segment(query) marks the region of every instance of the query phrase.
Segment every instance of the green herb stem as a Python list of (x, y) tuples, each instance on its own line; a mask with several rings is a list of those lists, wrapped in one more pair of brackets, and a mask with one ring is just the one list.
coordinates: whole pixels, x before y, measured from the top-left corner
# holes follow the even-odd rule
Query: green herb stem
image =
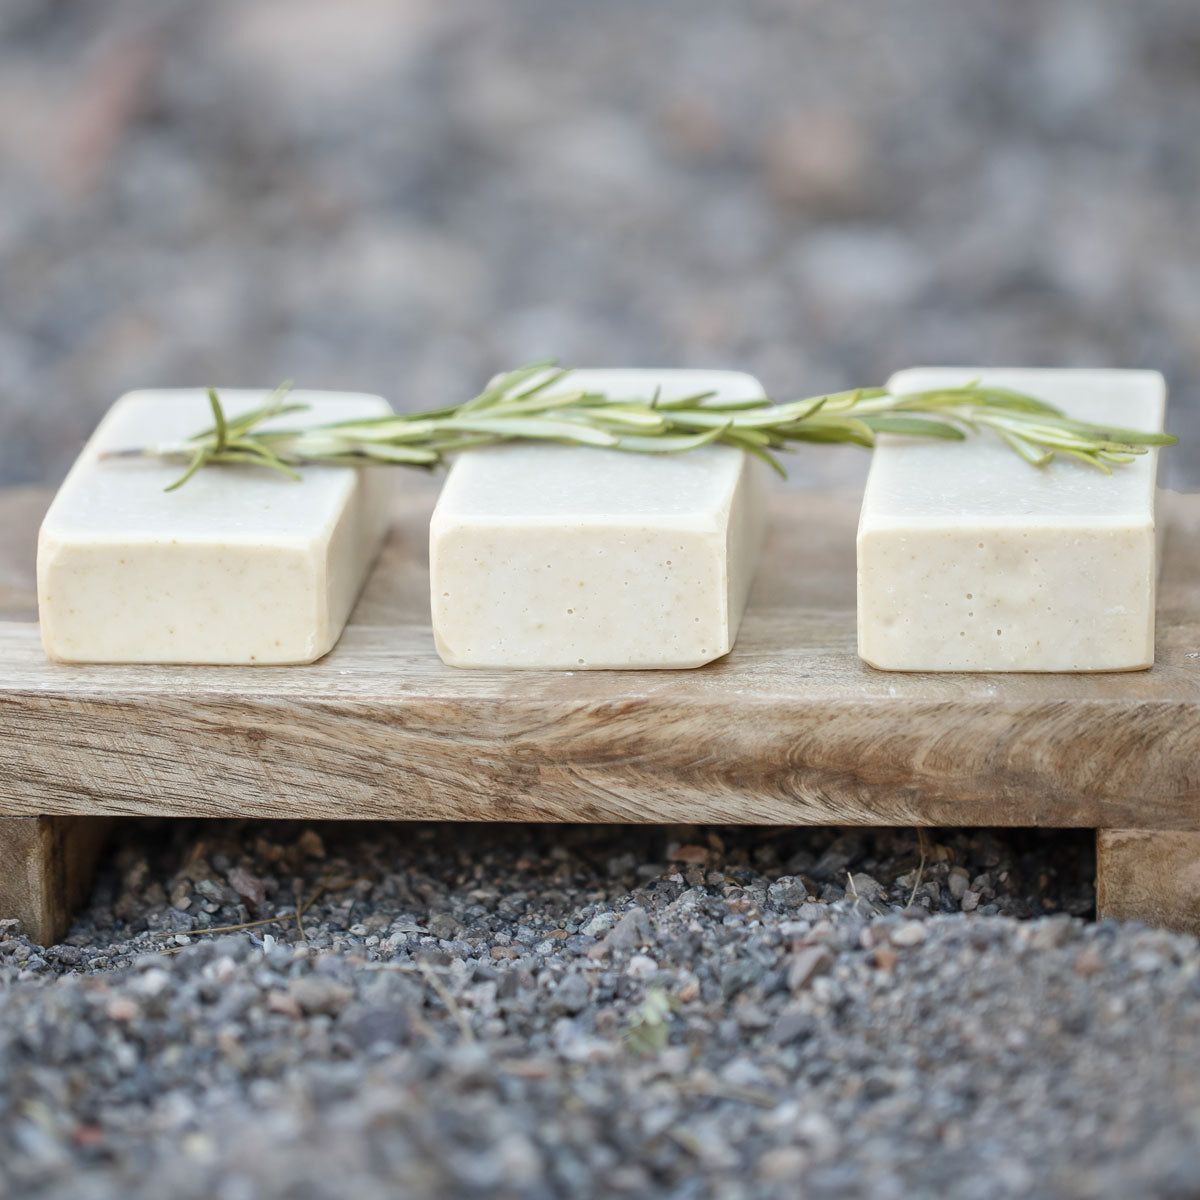
[(479, 395), (460, 405), (422, 413), (333, 422), (298, 428), (277, 428), (278, 419), (307, 407), (284, 403), (291, 385), (278, 387), (263, 406), (235, 416), (227, 416), (214, 389), (207, 389), (215, 423), (181, 444), (118, 452), (118, 456), (147, 455), (187, 462), (186, 470), (167, 490), (179, 488), (199, 470), (210, 465), (256, 465), (297, 477), (296, 468), (308, 465), (407, 465), (433, 469), (459, 450), (518, 440), (577, 444), (635, 453), (680, 453), (715, 442), (733, 445), (765, 460), (782, 475), (786, 473), (776, 454), (803, 442), (874, 445), (878, 434), (961, 440), (986, 428), (1034, 466), (1044, 466), (1060, 453), (1106, 472), (1155, 446), (1175, 444), (1173, 435), (1078, 422), (1043, 401), (1006, 389), (986, 387), (975, 381), (956, 387), (895, 395), (881, 388), (860, 389), (780, 403), (765, 399), (722, 401), (710, 392), (665, 401), (658, 393), (639, 400), (617, 399), (583, 389), (563, 390), (571, 372), (544, 361), (499, 376)]

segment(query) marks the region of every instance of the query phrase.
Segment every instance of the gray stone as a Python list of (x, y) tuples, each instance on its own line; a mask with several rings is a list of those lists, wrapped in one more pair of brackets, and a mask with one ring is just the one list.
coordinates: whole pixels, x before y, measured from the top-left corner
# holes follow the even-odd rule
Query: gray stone
[(651, 929), (645, 909), (634, 905), (624, 913), (618, 922), (610, 931), (605, 940), (610, 950), (628, 953), (652, 941)]
[(350, 1004), (340, 1012), (339, 1028), (344, 1030), (359, 1050), (367, 1050), (379, 1046), (397, 1047), (404, 1044), (408, 1039), (411, 1028), (411, 1022), (406, 1012), (399, 1007), (372, 1007), (360, 1004)]
[(351, 989), (326, 976), (312, 974), (295, 979), (289, 987), (292, 997), (303, 1012), (308, 1015), (336, 1015), (348, 1002), (353, 994)]
[(550, 1001), (552, 1010), (572, 1015), (580, 1012), (587, 1006), (590, 996), (590, 990), (586, 980), (577, 973), (565, 977), (554, 990)]
[(833, 955), (828, 948), (822, 945), (809, 945), (801, 948), (792, 956), (788, 968), (787, 980), (789, 988), (794, 992), (801, 991), (808, 987), (814, 978), (829, 971), (833, 964)]

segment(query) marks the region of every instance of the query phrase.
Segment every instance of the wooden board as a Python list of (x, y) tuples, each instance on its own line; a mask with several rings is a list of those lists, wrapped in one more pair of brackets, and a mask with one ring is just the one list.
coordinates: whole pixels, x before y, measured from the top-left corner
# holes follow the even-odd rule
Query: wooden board
[(1150, 925), (1163, 926), (1200, 935), (1200, 833), (1133, 830), (1099, 830), (1097, 840), (1097, 916), (1125, 920), (1138, 920)]
[(102, 850), (110, 822), (104, 818), (82, 817), (0, 817), (0, 919), (16, 919), (29, 935), (45, 944), (58, 940), (67, 929), (73, 910), (83, 902), (91, 886), (92, 871)]
[[(0, 620), (0, 815), (137, 815), (693, 822), (1077, 826), (1200, 831), (1200, 499), (1173, 498), (1161, 595), (1157, 665), (1149, 672), (1105, 675), (918, 675), (875, 672), (855, 657), (854, 530), (858, 495), (784, 494), (776, 497), (770, 542), (738, 645), (726, 659), (694, 671), (538, 673), (455, 670), (439, 663), (428, 624), (426, 524), (433, 493), (425, 486), (406, 494), (395, 533), (338, 648), (314, 666), (245, 668), (76, 666), (49, 663), (30, 620)], [(27, 618), (33, 606), (32, 529), (39, 506), (28, 493), (3, 500), (0, 526), (17, 549), (0, 562), (4, 604)]]
[[(1100, 830), (1101, 912), (1200, 929), (1200, 497), (1169, 497), (1155, 668), (1148, 672), (1106, 675), (905, 675), (874, 671), (855, 655), (854, 539), (859, 493), (785, 493), (775, 497), (770, 538), (738, 645), (729, 657), (696, 671), (535, 673), (455, 671), (437, 660), (429, 627), (427, 524), (435, 490), (417, 477), (403, 496), (392, 537), (339, 646), (317, 665), (281, 668), (80, 667), (49, 663), (42, 653), (35, 620), (34, 544), (48, 492), (0, 491), (0, 916), (19, 915), (35, 938), (57, 938), (98, 845), (101, 827), (71, 817), (162, 816), (1086, 827)], [(1168, 881), (1153, 866), (1162, 855), (1173, 864)]]

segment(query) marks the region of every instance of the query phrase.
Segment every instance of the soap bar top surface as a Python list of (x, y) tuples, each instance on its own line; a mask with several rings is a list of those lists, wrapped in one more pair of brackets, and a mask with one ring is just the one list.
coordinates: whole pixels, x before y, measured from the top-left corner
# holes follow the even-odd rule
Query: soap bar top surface
[[(1093, 467), (1062, 456), (1044, 468), (1034, 468), (988, 431), (971, 438), (969, 445), (885, 435), (878, 439), (887, 452), (875, 454), (868, 479), (863, 518), (874, 525), (960, 522), (1010, 524), (1015, 518), (1032, 525), (1126, 523), (1144, 521), (1151, 510), (1156, 483), (1156, 454), (1153, 450), (1107, 475)], [(1019, 391), (1053, 404), (1075, 419), (1149, 431), (1161, 430), (1166, 400), (1164, 378), (1155, 371), (1006, 368), (938, 368), (905, 369), (888, 380), (888, 390), (903, 394), (966, 384), (977, 378), (984, 385)]]
[[(42, 526), (42, 538), (64, 536), (102, 540), (161, 538), (176, 541), (245, 540), (259, 542), (292, 536), (307, 539), (336, 518), (338, 506), (356, 481), (353, 468), (306, 466), (300, 485), (266, 469), (236, 466), (204, 468), (175, 493), (162, 491), (182, 473), (184, 461), (164, 462), (153, 458), (100, 460), (107, 451), (180, 442), (213, 425), (205, 389), (138, 390), (122, 397), (103, 419), (58, 492)], [(293, 390), (286, 402), (308, 404), (308, 410), (277, 418), (261, 428), (294, 428), (325, 422), (384, 415), (392, 411), (386, 400), (373, 395)], [(230, 418), (264, 404), (270, 391), (260, 389), (219, 389), (217, 395)]]
[[(743, 452), (728, 446), (712, 445), (679, 454), (642, 454), (554, 444), (516, 443), (465, 452), (456, 460), (438, 504), (436, 519), (529, 524), (544, 520), (558, 524), (565, 520), (623, 522), (631, 518), (701, 520), (733, 492), (743, 466)], [(762, 398), (762, 387), (754, 377), (737, 372), (700, 370), (588, 369), (573, 371), (553, 389), (562, 392), (584, 389), (601, 392), (613, 400), (650, 399), (658, 389), (667, 400), (718, 390), (723, 400)]]
[(580, 523), (609, 525), (645, 521), (693, 524), (710, 521), (729, 501), (742, 469), (743, 453), (734, 447), (711, 445), (681, 454), (645, 455), (581, 446), (516, 443), (472, 450), (459, 456), (447, 481), (437, 511), (438, 522), (469, 520), (474, 524), (521, 525)]

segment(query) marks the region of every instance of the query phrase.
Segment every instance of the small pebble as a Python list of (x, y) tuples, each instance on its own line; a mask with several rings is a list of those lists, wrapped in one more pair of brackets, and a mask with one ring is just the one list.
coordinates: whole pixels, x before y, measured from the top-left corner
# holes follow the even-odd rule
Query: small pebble
[(291, 996), (302, 1012), (308, 1015), (335, 1015), (343, 1008), (353, 995), (351, 989), (330, 978), (315, 974), (300, 977), (292, 982), (290, 989)]
[(891, 933), (890, 938), (892, 945), (904, 948), (910, 948), (922, 944), (926, 939), (926, 932), (922, 924), (910, 920)]
[(792, 992), (798, 992), (805, 988), (818, 976), (830, 970), (834, 961), (832, 953), (823, 945), (810, 945), (802, 948), (794, 954), (788, 966), (787, 983)]

